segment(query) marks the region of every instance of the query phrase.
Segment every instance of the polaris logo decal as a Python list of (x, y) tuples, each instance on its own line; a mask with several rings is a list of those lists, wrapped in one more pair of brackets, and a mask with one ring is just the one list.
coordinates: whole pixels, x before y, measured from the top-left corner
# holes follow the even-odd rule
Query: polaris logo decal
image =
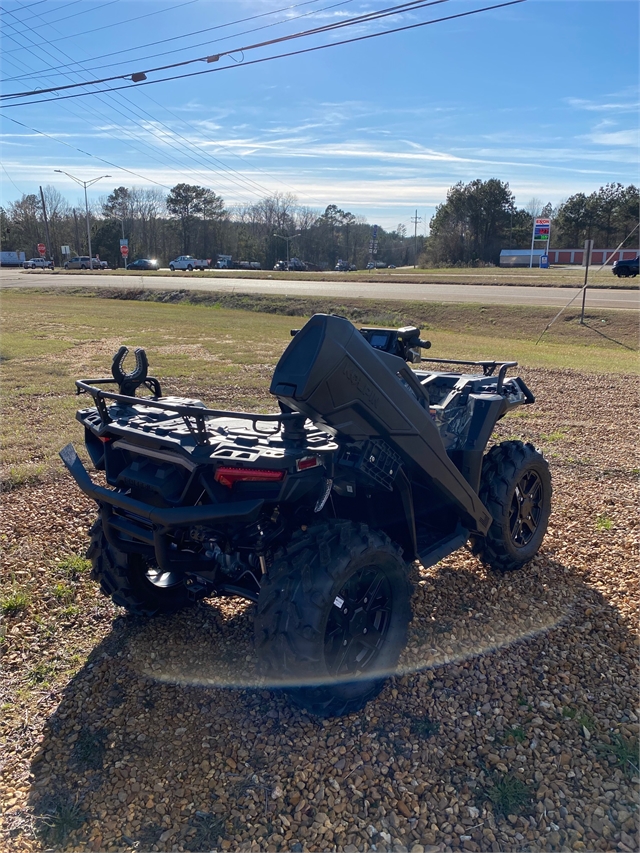
[(379, 396), (371, 384), (355, 369), (351, 365), (347, 364), (344, 369), (344, 375), (357, 389), (360, 393), (367, 401), (372, 408), (377, 409), (379, 401)]

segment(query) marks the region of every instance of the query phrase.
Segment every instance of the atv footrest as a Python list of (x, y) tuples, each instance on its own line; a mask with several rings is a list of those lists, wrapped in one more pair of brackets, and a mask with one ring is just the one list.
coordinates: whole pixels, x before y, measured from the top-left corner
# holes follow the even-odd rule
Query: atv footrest
[(469, 537), (469, 530), (458, 524), (458, 525), (453, 535), (445, 539), (440, 540), (423, 550), (419, 549), (418, 560), (425, 569), (434, 565), (464, 545), (467, 541)]

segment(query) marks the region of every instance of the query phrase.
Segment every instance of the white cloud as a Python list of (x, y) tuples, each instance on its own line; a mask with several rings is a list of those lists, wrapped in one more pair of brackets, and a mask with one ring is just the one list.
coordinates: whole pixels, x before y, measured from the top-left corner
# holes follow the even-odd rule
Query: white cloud
[(633, 129), (610, 131), (597, 130), (585, 137), (596, 145), (607, 145), (630, 147), (637, 149), (640, 145), (640, 134), (637, 128)]
[(565, 99), (566, 103), (577, 109), (593, 112), (613, 113), (614, 112), (632, 112), (636, 113), (640, 107), (640, 103), (637, 98), (626, 100), (607, 100), (598, 102), (579, 98), (569, 98)]

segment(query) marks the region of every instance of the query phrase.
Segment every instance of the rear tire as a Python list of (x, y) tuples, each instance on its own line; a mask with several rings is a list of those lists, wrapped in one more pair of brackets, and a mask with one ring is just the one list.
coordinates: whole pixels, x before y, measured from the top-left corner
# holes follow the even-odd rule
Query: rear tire
[(187, 271), (193, 271), (193, 267), (190, 263), (187, 267)]
[(150, 566), (141, 555), (124, 553), (114, 548), (107, 540), (103, 530), (102, 521), (98, 517), (90, 531), (91, 540), (86, 557), (92, 561), (92, 579), (97, 580), (104, 595), (111, 598), (114, 603), (125, 608), (130, 614), (149, 617), (161, 614), (170, 614), (195, 603), (190, 597), (181, 577), (173, 577)]
[(380, 692), (387, 678), (394, 670), (405, 643), (411, 615), (407, 566), (401, 557), (401, 549), (382, 533), (345, 521), (319, 525), (294, 535), (288, 547), (278, 553), (262, 585), (255, 623), (255, 644), (263, 675), (272, 682), (280, 683), (296, 704), (321, 717), (339, 716), (357, 711)]
[(552, 484), (548, 463), (541, 454), (531, 444), (513, 440), (503, 442), (491, 448), (484, 458), (479, 496), (493, 517), (493, 521), (486, 535), (482, 536), (478, 534), (471, 537), (472, 551), (485, 563), (495, 570), (502, 572), (517, 570), (535, 556), (545, 535), (551, 509)]

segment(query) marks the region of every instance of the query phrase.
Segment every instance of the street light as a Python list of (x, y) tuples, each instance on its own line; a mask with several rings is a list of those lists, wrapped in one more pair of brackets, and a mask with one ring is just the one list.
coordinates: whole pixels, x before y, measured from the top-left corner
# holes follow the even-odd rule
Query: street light
[(84, 187), (86, 215), (86, 221), (90, 266), (93, 270), (93, 261), (90, 232), (90, 225), (88, 205), (87, 194), (87, 187), (104, 178), (110, 178), (110, 175), (104, 175), (89, 181), (83, 181), (63, 170), (56, 169), (55, 172), (64, 174), (80, 185)]
[(273, 234), (273, 237), (282, 239), (286, 241), (287, 268), (289, 268), (289, 259), (290, 261), (289, 252), (289, 245), (291, 240), (299, 236), (300, 236), (300, 232), (290, 236), (275, 234)]

